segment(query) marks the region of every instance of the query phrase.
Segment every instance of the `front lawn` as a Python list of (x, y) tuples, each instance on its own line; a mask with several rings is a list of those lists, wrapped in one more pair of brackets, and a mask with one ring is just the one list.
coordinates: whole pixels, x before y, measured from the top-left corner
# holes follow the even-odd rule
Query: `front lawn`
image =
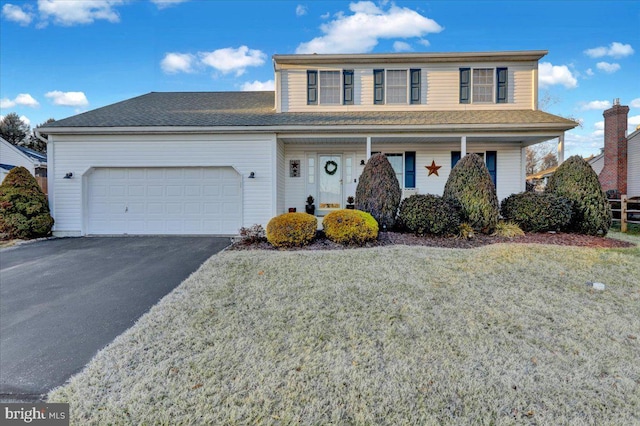
[[(79, 424), (438, 424), (640, 424), (640, 248), (604, 249), (518, 244), (496, 244), (471, 250), (397, 246), (341, 251), (226, 251), (214, 257), (97, 356), (69, 384), (50, 393), (50, 402), (70, 402), (72, 423)], [(606, 283), (605, 291), (596, 291), (585, 284), (588, 280)]]

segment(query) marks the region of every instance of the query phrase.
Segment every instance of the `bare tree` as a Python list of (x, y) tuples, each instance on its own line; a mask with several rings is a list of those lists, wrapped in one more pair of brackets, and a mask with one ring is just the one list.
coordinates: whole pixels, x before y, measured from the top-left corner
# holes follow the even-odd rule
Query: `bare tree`
[[(45, 125), (55, 121), (55, 118), (50, 118), (44, 122), (40, 124), (34, 129), (30, 135), (26, 144), (27, 147), (38, 152), (46, 153), (47, 146), (45, 142), (40, 139), (36, 136), (36, 132), (37, 128), (45, 126)], [(40, 135), (46, 140), (47, 136), (45, 133)]]

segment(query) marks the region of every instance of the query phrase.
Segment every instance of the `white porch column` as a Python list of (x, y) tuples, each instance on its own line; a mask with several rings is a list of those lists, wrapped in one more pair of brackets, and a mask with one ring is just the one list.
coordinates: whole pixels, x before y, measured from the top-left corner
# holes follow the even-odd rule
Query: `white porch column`
[(369, 136), (367, 136), (366, 141), (366, 154), (367, 162), (371, 155), (371, 137)]
[(461, 139), (461, 158), (462, 158), (466, 155), (467, 151), (467, 138), (466, 136), (462, 136)]
[(565, 134), (566, 133), (562, 132), (558, 139), (557, 156), (558, 154), (558, 163), (559, 165), (563, 163), (564, 161), (564, 138)]

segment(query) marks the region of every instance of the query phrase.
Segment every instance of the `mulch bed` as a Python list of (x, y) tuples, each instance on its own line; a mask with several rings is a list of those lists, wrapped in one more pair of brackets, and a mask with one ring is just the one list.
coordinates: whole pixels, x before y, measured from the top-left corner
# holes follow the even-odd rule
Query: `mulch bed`
[[(465, 240), (452, 237), (418, 236), (411, 234), (392, 232), (380, 232), (377, 241), (365, 244), (364, 247), (375, 247), (393, 245), (406, 245), (451, 248), (474, 248), (497, 243), (548, 244), (554, 245), (605, 248), (623, 248), (634, 247), (635, 244), (606, 237), (601, 237), (568, 233), (528, 233), (524, 236), (512, 238), (496, 237), (477, 233), (474, 238)], [(335, 243), (327, 239), (322, 231), (318, 231), (316, 239), (308, 246), (291, 248), (285, 250), (336, 250), (352, 248)], [(267, 250), (278, 250), (267, 242), (249, 243), (240, 241), (233, 244), (228, 250), (250, 250), (254, 249)]]

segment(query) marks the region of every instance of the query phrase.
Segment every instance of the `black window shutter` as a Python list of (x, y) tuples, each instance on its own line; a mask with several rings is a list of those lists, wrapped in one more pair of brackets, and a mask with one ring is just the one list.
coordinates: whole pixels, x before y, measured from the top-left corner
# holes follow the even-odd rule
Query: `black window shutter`
[(460, 104), (466, 104), (470, 103), (470, 68), (460, 68)]
[(496, 97), (497, 103), (508, 103), (508, 68), (497, 68), (496, 72), (497, 88), (497, 95)]
[(354, 70), (343, 70), (343, 101), (345, 105), (353, 105), (354, 101), (353, 95), (354, 89)]
[(461, 158), (461, 152), (459, 151), (452, 151), (451, 154), (451, 169), (453, 169), (457, 163)]
[(405, 175), (404, 177), (405, 183), (404, 187), (409, 188), (415, 188), (416, 162), (416, 152), (405, 152)]
[(495, 187), (497, 188), (497, 151), (486, 151), (486, 165)]
[(411, 104), (420, 104), (421, 102), (420, 98), (421, 80), (421, 69), (410, 69), (411, 95)]
[(318, 90), (317, 71), (307, 71), (307, 105), (318, 105)]
[(384, 104), (384, 70), (380, 69), (373, 69), (374, 77), (374, 104)]

